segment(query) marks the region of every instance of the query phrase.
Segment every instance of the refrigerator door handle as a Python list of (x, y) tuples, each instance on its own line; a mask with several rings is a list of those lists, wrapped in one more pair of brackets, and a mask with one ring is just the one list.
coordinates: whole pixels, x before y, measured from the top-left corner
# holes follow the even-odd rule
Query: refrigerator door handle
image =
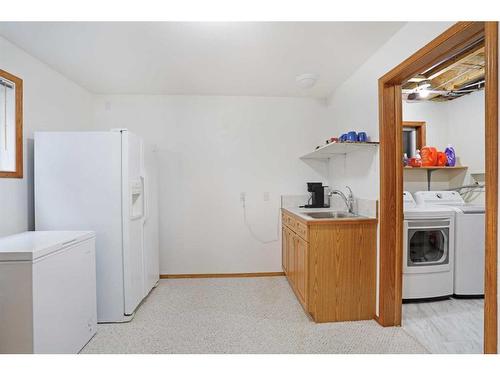
[(145, 175), (142, 175), (141, 178), (142, 182), (143, 196), (143, 214), (144, 222), (148, 221), (149, 207), (148, 195), (147, 186), (147, 179)]

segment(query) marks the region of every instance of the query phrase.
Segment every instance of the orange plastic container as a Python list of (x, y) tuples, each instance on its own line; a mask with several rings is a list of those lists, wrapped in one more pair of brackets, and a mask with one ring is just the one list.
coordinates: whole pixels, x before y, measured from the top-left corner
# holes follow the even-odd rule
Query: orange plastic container
[(421, 150), (422, 166), (436, 166), (438, 162), (438, 153), (436, 147), (424, 146)]
[(438, 151), (437, 158), (437, 166), (446, 166), (447, 162), (447, 158), (445, 153), (440, 151)]

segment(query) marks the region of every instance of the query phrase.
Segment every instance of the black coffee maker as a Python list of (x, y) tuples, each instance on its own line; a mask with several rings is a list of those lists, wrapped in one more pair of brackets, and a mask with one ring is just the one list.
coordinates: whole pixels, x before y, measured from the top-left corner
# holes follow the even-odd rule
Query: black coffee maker
[(326, 208), (330, 205), (325, 205), (324, 198), (325, 194), (324, 190), (326, 186), (325, 186), (320, 182), (307, 182), (307, 189), (311, 194), (310, 203), (303, 206), (305, 208)]

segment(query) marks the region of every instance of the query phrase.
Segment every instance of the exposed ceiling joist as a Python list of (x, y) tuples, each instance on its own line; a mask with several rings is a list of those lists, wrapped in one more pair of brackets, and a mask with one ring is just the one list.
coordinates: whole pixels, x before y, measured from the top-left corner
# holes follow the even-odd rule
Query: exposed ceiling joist
[(484, 41), (466, 49), (455, 56), (433, 67), (421, 75), (425, 76), (427, 79), (431, 80), (435, 78), (439, 75), (445, 72), (454, 68), (458, 65), (462, 63), (464, 59), (469, 59), (481, 53), (484, 55)]
[(484, 88), (484, 85), (478, 84), (484, 80), (485, 72), (485, 64), (484, 41), (480, 41), (462, 51), (451, 58), (434, 66), (426, 71), (411, 78), (407, 83), (403, 85), (403, 92), (405, 100), (414, 101), (430, 100), (433, 101), (444, 101), (451, 100), (470, 93)]
[(485, 73), (485, 67), (481, 67), (479, 68), (473, 68), (464, 71), (458, 75), (453, 72), (449, 72), (453, 74), (443, 74), (435, 78), (432, 82), (432, 87), (435, 89), (450, 91), (452, 90), (456, 90), (467, 84), (478, 80), (483, 77)]

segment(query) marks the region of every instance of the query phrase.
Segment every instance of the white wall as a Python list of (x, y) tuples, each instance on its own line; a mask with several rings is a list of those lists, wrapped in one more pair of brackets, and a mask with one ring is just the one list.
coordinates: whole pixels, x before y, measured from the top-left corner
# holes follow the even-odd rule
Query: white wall
[[(299, 156), (308, 152), (314, 148), (325, 105), (310, 99), (250, 97), (172, 96), (97, 96), (95, 102), (95, 123), (98, 128), (126, 127), (157, 147), (160, 170), (160, 228), (161, 274), (257, 272), (281, 271), (281, 249), (279, 240), (264, 245), (254, 238), (244, 224), (240, 192), (246, 192), (248, 222), (257, 236), (266, 241), (280, 239), (279, 218), (280, 194), (302, 194), (306, 192), (306, 181), (322, 180), (320, 176), (309, 166), (299, 160)], [(271, 196), (268, 202), (263, 199), (266, 192)]]
[[(331, 136), (338, 135), (348, 130), (367, 131), (372, 140), (379, 140), (378, 95), (378, 79), (394, 67), (433, 39), (453, 24), (452, 22), (421, 22), (417, 23), (408, 23), (374, 54), (347, 80), (332, 95), (323, 131), (318, 133), (318, 142)], [(374, 155), (367, 152), (350, 154), (344, 160), (340, 157), (332, 160), (329, 176), (331, 186), (342, 186), (348, 184), (353, 188), (354, 194), (365, 198), (378, 199), (379, 195), (379, 161), (378, 152)], [(378, 311), (378, 296), (377, 298), (377, 313)]]
[(0, 236), (12, 234), (34, 228), (33, 207), (33, 183), (32, 136), (34, 130), (60, 130), (83, 129), (89, 126), (91, 119), (91, 96), (88, 92), (43, 64), (0, 36), (0, 69), (7, 71), (23, 79), (24, 105), (24, 179), (10, 179), (0, 178)]
[[(411, 103), (403, 102), (403, 120), (408, 121), (426, 121), (426, 135), (427, 145), (436, 147), (443, 152), (448, 144), (454, 145), (457, 157), (457, 163), (468, 167), (467, 171), (439, 171), (433, 173), (431, 188), (435, 190), (450, 188), (472, 183), (475, 181), (470, 174), (482, 173), (484, 179), (485, 163), (485, 126), (484, 119), (485, 115), (484, 90), (470, 94), (454, 100), (445, 102), (425, 102)], [(427, 189), (427, 180), (425, 171), (405, 171), (404, 188), (412, 192)], [(484, 202), (484, 193), (478, 192), (467, 195), (466, 198), (475, 203)]]
[[(390, 39), (374, 54), (346, 81), (335, 91), (331, 98), (325, 126), (317, 142), (331, 136), (335, 136), (350, 130), (360, 131), (365, 130), (374, 142), (379, 140), (378, 97), (378, 79), (387, 72), (430, 41), (453, 24), (448, 22), (420, 22), (416, 23), (408, 23)], [(368, 198), (378, 199), (379, 189), (378, 154), (358, 153), (349, 155), (344, 163), (341, 157), (333, 160), (330, 176), (330, 184), (341, 186), (347, 184), (352, 185), (355, 194)]]
[[(33, 183), (32, 134), (38, 130), (66, 130), (107, 129), (114, 127), (129, 127), (148, 141), (157, 145), (162, 177), (161, 220), (162, 273), (246, 272), (281, 271), (280, 241), (263, 244), (253, 238), (243, 222), (240, 192), (246, 192), (247, 217), (252, 229), (258, 237), (264, 240), (274, 240), (278, 238), (279, 195), (284, 194), (300, 194), (305, 192), (305, 181), (322, 179), (311, 167), (300, 161), (298, 157), (316, 147), (316, 129), (320, 127), (321, 116), (325, 109), (324, 104), (310, 99), (243, 97), (131, 96), (96, 97), (4, 39), (0, 37), (0, 68), (24, 79), (24, 179), (0, 179), (0, 237), (34, 228), (33, 205)], [(264, 201), (264, 193), (269, 193), (269, 201)], [(109, 110), (105, 110), (104, 103), (110, 103)]]
[(482, 90), (452, 101), (447, 103), (448, 122), (450, 143), (455, 147), (461, 164), (469, 167), (468, 172), (473, 173), (485, 173), (485, 96), (484, 90)]

